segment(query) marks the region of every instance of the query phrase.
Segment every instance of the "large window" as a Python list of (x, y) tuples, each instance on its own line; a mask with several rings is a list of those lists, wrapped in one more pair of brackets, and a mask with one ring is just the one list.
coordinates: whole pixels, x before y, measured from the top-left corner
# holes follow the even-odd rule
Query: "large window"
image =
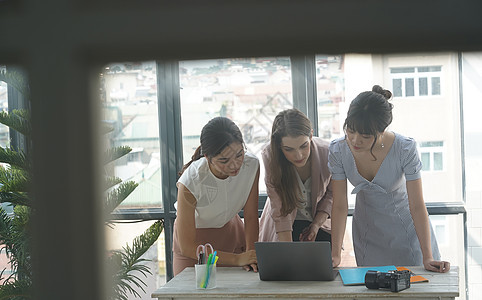
[[(394, 106), (392, 123), (388, 129), (416, 140), (423, 166), (422, 173), (423, 193), (425, 202), (462, 203), (463, 199), (461, 136), (460, 119), (460, 101), (458, 77), (453, 74), (459, 69), (455, 53), (442, 53), (433, 55), (421, 54), (399, 55), (347, 54), (336, 56), (316, 55), (317, 72), (318, 122), (319, 135), (329, 141), (344, 135), (342, 127), (351, 101), (361, 92), (369, 90), (376, 84), (392, 91), (394, 96), (390, 101)], [(463, 244), (464, 236), (462, 215), (439, 215), (430, 217), (438, 242), (442, 257), (463, 268), (465, 260), (460, 244), (448, 242), (456, 240)], [(348, 267), (354, 260), (350, 238), (344, 242), (345, 250), (343, 257)], [(351, 208), (355, 206), (355, 195), (350, 194), (354, 187), (348, 181), (348, 201)], [(351, 237), (351, 225), (347, 224), (347, 235)]]
[(343, 117), (345, 99), (344, 64), (344, 55), (316, 55), (316, 85), (317, 97), (318, 119), (318, 126), (319, 136), (325, 139), (329, 140), (343, 135), (343, 131), (340, 116)]
[[(196, 61), (183, 61), (179, 62), (183, 143), (183, 152), (184, 162), (189, 161), (196, 148), (200, 145), (200, 133), (203, 126), (211, 119), (217, 116), (229, 117), (237, 124), (241, 131), (248, 151), (258, 156), (262, 165), (260, 154), (262, 149), (269, 141), (273, 119), (280, 111), (293, 107), (290, 58), (285, 57), (269, 58), (224, 59)], [(264, 182), (264, 168), (260, 167), (260, 193), (266, 193)]]
[[(390, 100), (394, 105), (394, 120), (388, 129), (413, 138), (418, 142), (420, 156), (423, 163), (423, 188), (426, 202), (458, 202), (462, 201), (461, 163), (461, 150), (455, 146), (460, 144), (460, 103), (454, 99), (458, 88), (457, 78), (450, 75), (452, 71), (458, 69), (455, 53), (444, 53), (429, 58), (425, 55), (380, 55), (364, 54), (318, 55), (312, 60), (306, 59), (301, 63), (312, 63), (314, 71), (311, 76), (307, 67), (305, 73), (299, 72), (300, 60), (287, 57), (220, 59), (178, 61), (174, 72), (163, 70), (163, 80), (156, 79), (159, 75), (154, 62), (113, 64), (106, 67), (101, 77), (102, 87), (101, 91), (104, 119), (116, 129), (108, 138), (109, 145), (127, 145), (134, 148), (130, 155), (106, 170), (126, 180), (135, 180), (153, 192), (129, 199), (124, 208), (148, 209), (161, 206), (162, 185), (160, 180), (162, 165), (170, 163), (160, 154), (159, 142), (163, 143), (170, 140), (170, 135), (182, 135), (182, 149), (175, 154), (186, 163), (199, 145), (200, 130), (212, 117), (223, 116), (231, 118), (241, 129), (248, 151), (258, 155), (269, 140), (272, 122), (278, 112), (295, 106), (310, 116), (319, 136), (329, 141), (344, 135), (342, 128), (350, 102), (359, 93), (370, 89), (375, 83), (391, 90), (395, 79), (403, 77), (402, 96)], [(446, 241), (454, 239), (463, 241), (463, 231), (452, 229), (461, 227), (461, 217), (453, 218), (437, 212), (437, 216), (430, 217), (443, 255), (461, 267), (465, 259), (457, 254), (458, 248)], [(180, 117), (180, 129), (168, 127), (165, 136), (159, 136), (157, 132), (161, 120), (158, 115), (159, 105), (156, 91), (164, 89), (179, 90), (179, 97), (164, 97), (167, 106), (179, 107), (179, 111), (173, 110), (174, 118)], [(115, 247), (122, 232), (132, 232), (148, 225), (121, 225), (122, 230), (108, 230), (109, 245)], [(351, 241), (351, 227), (348, 223), (344, 266), (355, 266)], [(157, 253), (170, 255), (171, 244), (166, 236), (165, 245), (158, 243)], [(261, 207), (266, 193), (264, 182), (264, 166), (261, 165), (260, 190)], [(161, 266), (166, 262), (166, 275), (169, 280), (169, 269), (170, 259), (164, 255), (154, 256)], [(172, 209), (162, 216), (173, 222), (176, 213)], [(310, 93), (310, 83), (315, 87), (315, 98), (301, 99)], [(422, 59), (433, 67), (406, 67), (412, 65), (420, 65)], [(421, 102), (414, 96), (423, 96), (438, 95)], [(157, 282), (162, 281), (164, 269), (155, 270), (159, 276)], [(349, 193), (350, 208), (355, 204), (355, 197)], [(175, 202), (175, 190), (169, 200), (171, 204)], [(444, 93), (441, 93), (440, 82), (444, 82)], [(314, 101), (315, 105), (304, 105), (309, 101)], [(412, 89), (414, 97), (407, 97)], [(446, 188), (439, 189), (441, 181)], [(158, 82), (167, 86), (156, 86)], [(413, 88), (406, 84), (413, 82)], [(177, 167), (170, 176), (177, 173)]]
[(118, 177), (124, 181), (132, 180), (140, 184), (134, 191), (119, 207), (125, 208), (162, 207), (160, 159), (159, 128), (157, 94), (157, 79), (155, 62), (142, 62), (136, 63), (130, 62), (128, 63), (115, 63), (105, 66), (100, 76), (101, 83), (100, 96), (103, 113), (103, 119), (113, 130), (105, 137), (107, 147), (128, 146), (133, 149), (129, 154), (115, 161), (105, 168), (106, 173)]
[[(105, 148), (124, 146), (132, 148), (130, 153), (110, 163), (104, 167), (105, 175), (119, 177), (123, 182), (132, 181), (139, 184), (134, 190), (117, 208), (115, 212), (120, 219), (130, 218), (121, 215), (127, 213), (135, 215), (140, 212), (148, 212), (153, 208), (162, 208), (161, 165), (159, 134), (158, 100), (157, 93), (157, 75), (155, 62), (126, 62), (110, 64), (104, 67), (100, 74), (100, 98), (102, 110), (102, 121), (112, 130), (104, 136)], [(133, 239), (143, 233), (154, 222), (149, 219), (142, 222), (137, 221), (146, 217), (140, 215), (133, 220), (116, 220), (112, 225), (105, 228), (106, 246), (106, 251), (120, 250), (127, 245), (132, 247)], [(138, 287), (134, 287), (145, 299), (149, 299), (150, 292), (165, 283), (166, 266), (164, 238), (164, 230), (157, 242), (142, 256), (153, 275), (145, 278), (138, 274), (146, 284), (145, 292)]]

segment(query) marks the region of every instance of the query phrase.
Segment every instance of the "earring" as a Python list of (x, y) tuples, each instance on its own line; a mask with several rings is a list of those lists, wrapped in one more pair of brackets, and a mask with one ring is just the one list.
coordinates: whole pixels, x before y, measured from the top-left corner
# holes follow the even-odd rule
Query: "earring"
[(381, 137), (381, 147), (384, 148), (385, 147), (383, 141), (383, 134)]

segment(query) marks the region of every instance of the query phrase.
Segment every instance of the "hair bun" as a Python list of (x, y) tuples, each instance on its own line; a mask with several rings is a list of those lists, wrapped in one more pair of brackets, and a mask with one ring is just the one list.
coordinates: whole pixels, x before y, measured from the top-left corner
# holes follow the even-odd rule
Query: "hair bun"
[(374, 85), (372, 89), (373, 92), (380, 94), (386, 98), (387, 100), (391, 98), (392, 97), (392, 93), (388, 90), (384, 89), (380, 86), (378, 85)]

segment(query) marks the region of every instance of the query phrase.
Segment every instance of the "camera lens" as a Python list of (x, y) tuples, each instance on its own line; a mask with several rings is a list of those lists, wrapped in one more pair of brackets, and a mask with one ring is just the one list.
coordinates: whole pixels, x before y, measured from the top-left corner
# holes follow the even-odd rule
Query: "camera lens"
[(365, 284), (367, 288), (372, 289), (377, 289), (380, 287), (378, 283), (378, 273), (380, 273), (381, 272), (377, 271), (368, 270), (365, 276)]
[(392, 273), (388, 272), (382, 272), (378, 271), (368, 270), (365, 276), (365, 284), (367, 288), (371, 289), (386, 288), (390, 288), (391, 284), (391, 277)]

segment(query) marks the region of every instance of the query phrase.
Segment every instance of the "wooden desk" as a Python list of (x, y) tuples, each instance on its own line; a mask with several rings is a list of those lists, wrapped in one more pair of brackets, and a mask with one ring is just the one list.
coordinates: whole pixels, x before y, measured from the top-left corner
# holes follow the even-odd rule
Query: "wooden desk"
[(427, 278), (429, 282), (412, 284), (410, 288), (394, 294), (388, 290), (369, 290), (364, 285), (356, 286), (343, 286), (339, 274), (334, 281), (321, 282), (313, 281), (260, 281), (258, 273), (247, 272), (241, 268), (217, 268), (217, 288), (209, 290), (201, 290), (195, 288), (194, 268), (188, 268), (156, 291), (151, 294), (152, 298), (163, 299), (198, 299), (202, 298), (235, 299), (242, 299), (246, 298), (253, 299), (278, 298), (305, 299), (338, 299), (342, 298), (359, 299), (453, 299), (459, 296), (458, 267), (452, 266), (450, 273), (435, 273), (424, 270), (423, 267), (409, 267), (413, 272)]

